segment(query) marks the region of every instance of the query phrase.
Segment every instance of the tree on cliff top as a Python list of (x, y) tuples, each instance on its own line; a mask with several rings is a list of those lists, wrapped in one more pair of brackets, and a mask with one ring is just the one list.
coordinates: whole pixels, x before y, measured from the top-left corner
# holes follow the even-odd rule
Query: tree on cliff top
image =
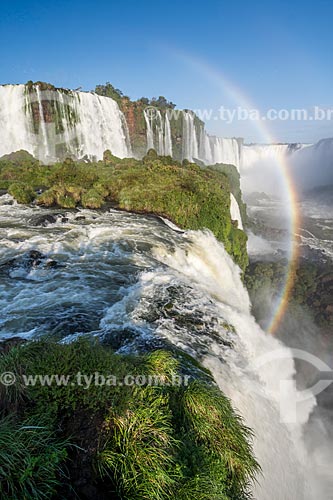
[(102, 96), (106, 97), (110, 97), (118, 102), (123, 98), (126, 97), (120, 89), (116, 89), (110, 82), (106, 82), (106, 84), (104, 85), (97, 85), (95, 88), (95, 93)]

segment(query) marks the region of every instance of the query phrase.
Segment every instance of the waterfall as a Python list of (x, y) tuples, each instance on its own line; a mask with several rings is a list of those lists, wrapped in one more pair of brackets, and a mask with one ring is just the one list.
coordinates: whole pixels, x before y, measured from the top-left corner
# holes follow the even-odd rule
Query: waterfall
[(156, 113), (157, 114), (156, 125), (158, 144), (157, 151), (159, 155), (163, 156), (165, 155), (164, 146), (164, 138), (165, 130), (163, 126), (163, 121), (161, 113), (158, 109)]
[(165, 117), (165, 135), (164, 148), (164, 152), (166, 156), (172, 156), (172, 145), (171, 130), (170, 123), (168, 115), (168, 112), (166, 112)]
[[(312, 479), (316, 466), (303, 451), (302, 431), (314, 403), (312, 395), (307, 401), (297, 402), (297, 422), (288, 425), (282, 421), (279, 404), (281, 382), (293, 380), (294, 364), (291, 351), (275, 338), (263, 332), (252, 317), (249, 297), (242, 281), (240, 270), (221, 245), (209, 231), (176, 231), (158, 219), (113, 211), (109, 212), (82, 211), (86, 221), (79, 221), (75, 212), (66, 213), (67, 222), (61, 222), (61, 239), (58, 223), (51, 224), (46, 228), (32, 225), (31, 220), (40, 216), (40, 208), (9, 203), (7, 194), (0, 203), (3, 243), (0, 248), (1, 262), (6, 262), (33, 249), (40, 251), (61, 264), (63, 272), (50, 268), (20, 268), (2, 277), (0, 339), (16, 336), (38, 338), (44, 335), (59, 340), (59, 324), (61, 324), (62, 341), (68, 342), (81, 335), (97, 336), (105, 339), (114, 337), (123, 339), (118, 352), (136, 352), (162, 345), (172, 345), (195, 357), (211, 370), (216, 382), (255, 433), (254, 450), (264, 472), (259, 476), (254, 495), (255, 500), (328, 500), (309, 489), (308, 481)], [(295, 393), (283, 395), (291, 406), (295, 400)], [(283, 359), (275, 357), (270, 358), (276, 351), (283, 354)], [(38, 295), (31, 292), (33, 282), (38, 289)], [(171, 304), (171, 315), (166, 312), (165, 304)], [(50, 211), (56, 218), (60, 211)], [(262, 358), (267, 360), (264, 364), (257, 364)], [(18, 271), (20, 279), (13, 279)]]
[[(200, 121), (196, 122), (195, 115), (192, 111), (186, 110), (180, 112), (177, 119), (182, 119), (182, 136), (181, 159), (186, 159), (193, 162), (197, 159), (208, 165), (219, 163), (230, 164), (234, 165), (239, 169), (240, 161), (240, 147), (237, 139), (232, 138), (228, 139), (211, 136), (206, 132), (204, 124)], [(158, 109), (150, 107), (144, 111), (147, 133), (147, 150), (152, 148), (156, 150), (159, 155), (168, 155), (172, 156), (173, 151), (170, 122), (168, 112), (165, 113), (164, 117)]]
[(211, 148), (213, 152), (213, 164), (218, 163), (231, 164), (235, 166), (239, 169), (240, 163), (240, 150), (239, 145), (237, 139), (231, 138), (226, 138), (211, 136), (209, 138), (211, 144)]
[(154, 137), (152, 121), (153, 121), (153, 117), (149, 112), (149, 110), (145, 109), (144, 111), (144, 115), (146, 123), (147, 133), (147, 151), (151, 149), (154, 149)]
[(128, 148), (126, 142), (126, 133), (123, 126), (123, 121), (122, 114), (117, 104), (113, 99), (106, 97), (102, 97), (96, 94), (83, 92), (74, 93), (74, 108), (78, 117), (78, 122), (75, 127), (75, 135), (77, 136), (79, 144), (79, 156), (87, 156), (102, 159), (104, 151), (108, 149), (117, 157), (123, 158), (129, 155)]
[[(79, 158), (86, 156), (91, 159), (102, 159), (103, 152), (107, 149), (120, 158), (133, 156), (126, 119), (113, 99), (92, 93), (66, 90), (42, 90), (40, 86), (8, 85), (0, 87), (0, 131), (1, 137), (0, 156), (23, 148), (44, 162), (49, 163), (68, 156)], [(200, 160), (207, 165), (218, 163), (229, 163), (239, 167), (239, 145), (237, 139), (225, 139), (208, 135), (203, 123), (197, 120), (193, 112), (186, 110), (179, 113), (182, 129), (182, 142), (178, 154), (178, 159)], [(165, 113), (156, 108), (150, 107), (144, 111), (147, 133), (147, 150), (153, 148), (160, 155), (172, 155), (175, 149), (172, 140), (172, 129), (167, 109)]]
[(238, 223), (238, 228), (242, 230), (243, 230), (243, 227), (241, 215), (238, 203), (236, 199), (232, 193), (230, 193), (230, 211), (231, 219), (237, 221)]
[(209, 135), (202, 126), (200, 137), (199, 159), (207, 165), (213, 165), (217, 163), (228, 164), (234, 165), (238, 170), (240, 165), (240, 146), (238, 140), (234, 138), (223, 138)]
[[(31, 89), (23, 85), (0, 86), (0, 131), (1, 137), (0, 156), (22, 149), (26, 150), (44, 162), (54, 161), (59, 158), (59, 151), (61, 147), (63, 157), (69, 154), (79, 158), (86, 155), (92, 159), (102, 159), (104, 150), (110, 149), (113, 154), (121, 158), (131, 155), (127, 126), (125, 119), (117, 104), (113, 99), (92, 93), (55, 90), (42, 90), (37, 84)], [(38, 134), (34, 127), (36, 121), (36, 108), (38, 112)], [(48, 115), (46, 120), (44, 103), (46, 104)], [(60, 123), (62, 131), (58, 129)]]
[(199, 157), (198, 144), (197, 134), (195, 125), (194, 116), (195, 116), (193, 112), (185, 110), (183, 113), (183, 142), (182, 151), (183, 159), (186, 159), (190, 161), (194, 161), (194, 159)]
[(27, 112), (27, 100), (24, 85), (5, 85), (0, 87), (0, 157), (21, 149), (27, 150), (32, 155), (35, 151), (35, 145), (33, 140), (34, 136), (32, 132), (33, 124), (30, 116)]
[(285, 187), (283, 183), (283, 176), (281, 176), (281, 168), (286, 168), (291, 173), (293, 169), (293, 163), (304, 154), (308, 150), (312, 148), (305, 144), (254, 144), (246, 145), (244, 144), (242, 148), (241, 162), (240, 169), (242, 190), (245, 192), (257, 192), (261, 191), (278, 196), (283, 196), (285, 191)]
[[(102, 159), (103, 152), (107, 149), (120, 158), (133, 156), (126, 120), (118, 105), (113, 99), (88, 92), (79, 92), (67, 90), (43, 90), (38, 84), (31, 87), (23, 85), (2, 85), (0, 89), (0, 156), (23, 149), (45, 162), (51, 162), (69, 156), (76, 158), (86, 156), (91, 159)], [(147, 133), (147, 150), (153, 148), (161, 155), (175, 155), (178, 159), (199, 160), (206, 165), (221, 163), (235, 165), (241, 172), (243, 177), (249, 176), (250, 171), (256, 169), (256, 181), (251, 183), (250, 190), (260, 190), (261, 183), (257, 168), (260, 163), (264, 174), (268, 174), (271, 167), (270, 191), (276, 191), (276, 174), (280, 164), (288, 160), (301, 186), (306, 180), (323, 185), (329, 177), (332, 170), (332, 140), (321, 141), (315, 145), (293, 144), (251, 145), (242, 145), (237, 138), (223, 138), (208, 134), (203, 123), (199, 121), (191, 110), (179, 111), (178, 116), (182, 130), (177, 138), (181, 143), (179, 148), (172, 142), (175, 130), (171, 126), (169, 112), (162, 112), (158, 109), (151, 107), (144, 111)], [(317, 162), (325, 165), (325, 175), (317, 176), (317, 170), (313, 167)]]
[(203, 125), (202, 125), (200, 133), (199, 155), (199, 159), (207, 165), (213, 165), (217, 163), (230, 164), (235, 166), (239, 171), (240, 163), (241, 148), (238, 140), (234, 138), (225, 138), (213, 136), (208, 134)]
[(213, 152), (211, 146), (211, 142), (209, 136), (205, 130), (203, 126), (201, 129), (200, 135), (200, 139), (199, 156), (202, 161), (208, 165), (212, 165), (215, 163), (214, 160)]
[(47, 163), (49, 159), (50, 155), (49, 140), (45, 120), (41, 92), (38, 84), (35, 88), (37, 96), (39, 113), (40, 134), (42, 140), (38, 144), (40, 148), (38, 154), (38, 158)]
[(127, 157), (133, 157), (133, 153), (131, 143), (129, 130), (127, 122), (125, 117), (123, 113), (120, 113), (123, 130), (125, 135), (125, 139), (127, 150), (126, 158)]
[(311, 189), (316, 187), (333, 185), (333, 141), (332, 137), (327, 139), (324, 139), (313, 145), (303, 145), (293, 153), (290, 161), (292, 170), (292, 174), (298, 186), (302, 189)]
[(260, 162), (275, 161), (280, 161), (284, 159), (287, 155), (289, 150), (289, 144), (265, 145), (261, 145), (255, 144), (253, 145), (244, 145), (242, 151), (242, 169), (250, 168), (256, 164)]
[(161, 111), (156, 108), (151, 107), (144, 110), (144, 115), (146, 124), (147, 132), (147, 150), (151, 149), (155, 149), (158, 154), (162, 156), (167, 155), (172, 156), (172, 147), (171, 130), (169, 118), (166, 110), (164, 117), (161, 112)]
[[(222, 347), (224, 334), (220, 329), (220, 345), (218, 340), (200, 335), (200, 340), (196, 338), (197, 333), (179, 331), (162, 324), (160, 332), (170, 342), (199, 358), (204, 365), (211, 370), (218, 385), (230, 398), (237, 409), (244, 417), (246, 422), (255, 432), (255, 452), (263, 470), (255, 489), (254, 498), (261, 500), (272, 498), (276, 500), (310, 500), (318, 497), (313, 490), (315, 477), (314, 467), (306, 453), (302, 436), (303, 428), (315, 403), (314, 397), (309, 394), (309, 400), (298, 407), (297, 424), (284, 424), (279, 414), (279, 388), (282, 381), (292, 379), (295, 368), (291, 352), (276, 339), (264, 333), (256, 323), (250, 313), (250, 303), (248, 295), (242, 283), (239, 270), (222, 247), (211, 234), (199, 232), (190, 232), (191, 243), (184, 247), (179, 246), (171, 253), (166, 246), (161, 245), (156, 248), (154, 254), (157, 260), (169, 267), (164, 272), (167, 276), (147, 276), (145, 285), (150, 294), (144, 293), (142, 299), (147, 304), (152, 300), (153, 294), (157, 295), (163, 283), (172, 283), (174, 287), (183, 280), (196, 290), (194, 303), (198, 304), (200, 291), (207, 293), (216, 307), (215, 315), (235, 326), (238, 335), (233, 339), (231, 351)], [(283, 357), (256, 368), (256, 360), (270, 356), (273, 352), (279, 352)], [(189, 302), (177, 308), (182, 313), (191, 307)], [(292, 405), (293, 397), (290, 393), (285, 399)]]

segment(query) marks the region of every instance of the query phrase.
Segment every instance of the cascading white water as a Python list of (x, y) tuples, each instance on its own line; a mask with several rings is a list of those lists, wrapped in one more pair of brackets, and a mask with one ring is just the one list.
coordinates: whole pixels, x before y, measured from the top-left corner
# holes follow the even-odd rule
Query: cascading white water
[(214, 159), (213, 152), (211, 146), (211, 142), (209, 136), (205, 130), (203, 126), (201, 129), (200, 136), (200, 144), (199, 151), (200, 159), (205, 163), (209, 165), (213, 165), (214, 163)]
[[(65, 93), (59, 90), (50, 90), (44, 91), (36, 84), (30, 91), (25, 85), (9, 85), (0, 87), (0, 155), (23, 149), (45, 162), (55, 161), (58, 157), (57, 147), (61, 146), (65, 154), (71, 154), (77, 157), (81, 157), (86, 155), (90, 158), (102, 159), (103, 153), (106, 149), (110, 149), (113, 154), (121, 158), (131, 156), (127, 127), (125, 119), (116, 102), (110, 98), (91, 93), (69, 91)], [(53, 102), (52, 111), (58, 113), (63, 132), (58, 131), (55, 122), (50, 120), (46, 124), (43, 102)], [(37, 105), (39, 116), (38, 120), (39, 130), (37, 134), (34, 129), (33, 105)]]
[[(182, 119), (183, 123), (182, 128), (182, 136), (181, 159), (186, 159), (190, 161), (200, 160), (207, 165), (212, 165), (217, 163), (232, 164), (238, 169), (240, 164), (240, 146), (238, 140), (234, 138), (223, 138), (211, 136), (206, 132), (204, 124), (195, 120), (195, 115), (192, 111), (184, 110), (179, 113), (175, 119)], [(147, 149), (155, 149), (159, 155), (168, 155), (172, 156), (173, 150), (170, 121), (167, 111), (164, 116), (157, 108), (148, 107), (144, 112), (147, 134)]]
[(263, 162), (272, 161), (280, 161), (285, 159), (290, 149), (288, 144), (270, 144), (266, 145), (260, 144), (256, 144), (252, 145), (243, 145), (242, 152), (242, 168), (246, 169), (250, 168), (256, 164)]
[(116, 102), (112, 98), (104, 97), (92, 93), (80, 92), (74, 94), (74, 102), (73, 104), (79, 120), (74, 130), (79, 142), (79, 156), (87, 156), (102, 159), (104, 151), (108, 149), (116, 156), (122, 158), (129, 156), (128, 147), (126, 141), (126, 134), (123, 125), (122, 114)]
[[(46, 228), (35, 225), (33, 221), (45, 213), (41, 208), (16, 205), (7, 195), (0, 198), (0, 217), (3, 222), (0, 264), (6, 263), (34, 248), (60, 264), (58, 268), (38, 266), (27, 267), (10, 266), (1, 283), (0, 306), (2, 313), (0, 337), (21, 336), (27, 338), (45, 334), (63, 336), (63, 341), (69, 341), (81, 334), (106, 337), (120, 332), (123, 342), (119, 352), (135, 350), (151, 343), (154, 348), (159, 341), (171, 343), (199, 359), (213, 374), (216, 381), (255, 433), (254, 449), (263, 471), (255, 490), (255, 500), (328, 500), (310, 489), (309, 481), (314, 467), (308, 468), (307, 457), (303, 456), (302, 425), (307, 419), (313, 403), (313, 397), (297, 408), (298, 423), (287, 425), (280, 421), (279, 406), (280, 382), (291, 378), (294, 372), (294, 365), (290, 351), (279, 342), (261, 330), (250, 313), (250, 301), (241, 279), (239, 269), (211, 233), (198, 231), (178, 232), (154, 218), (148, 218), (133, 214), (99, 212), (83, 210), (84, 224), (73, 211), (67, 214), (63, 223), (57, 211), (48, 211), (57, 221)], [(256, 360), (278, 349), (285, 357), (257, 368)], [(164, 306), (171, 303), (174, 313), (169, 317)], [(234, 332), (228, 325), (234, 325)]]
[[(221, 389), (229, 396), (236, 407), (245, 418), (246, 422), (256, 432), (255, 451), (263, 470), (263, 474), (255, 489), (255, 500), (312, 500), (316, 494), (312, 466), (308, 461), (302, 437), (302, 428), (307, 421), (316, 400), (309, 394), (308, 400), (299, 407), (297, 423), (290, 425), (282, 424), (279, 412), (279, 386), (281, 381), (292, 379), (295, 370), (291, 352), (274, 338), (265, 334), (255, 322), (250, 313), (250, 303), (248, 295), (242, 284), (239, 270), (220, 244), (209, 233), (193, 232), (191, 236), (192, 243), (184, 248), (179, 247), (172, 253), (162, 246), (155, 248), (154, 254), (156, 258), (178, 273), (187, 277), (190, 283), (206, 293), (211, 297), (219, 313), (214, 312), (236, 328), (237, 335), (233, 340), (233, 348), (228, 352), (212, 338), (208, 346), (202, 338), (203, 352), (199, 357), (205, 366), (210, 369)], [(195, 338), (190, 335), (187, 338), (162, 324), (160, 334), (165, 336), (171, 342), (186, 350), (194, 356), (198, 356)], [(283, 359), (279, 359), (275, 366), (271, 361), (256, 369), (256, 360), (276, 351), (283, 352)], [(147, 279), (146, 287), (156, 294), (161, 278), (150, 275)], [(173, 283), (176, 278), (169, 274), (169, 282)], [(293, 398), (291, 394), (287, 397), (292, 405)]]
[(162, 156), (167, 155), (172, 156), (172, 147), (171, 130), (169, 118), (167, 112), (163, 115), (157, 108), (149, 108), (144, 110), (144, 115), (146, 124), (147, 134), (147, 150), (151, 149), (155, 149), (158, 154)]
[(158, 109), (157, 114), (156, 126), (157, 134), (157, 138), (158, 144), (157, 151), (159, 155), (164, 156), (165, 154), (164, 148), (165, 140), (164, 141), (165, 133), (165, 128), (163, 125), (163, 121), (162, 116), (160, 111)]
[(153, 121), (153, 117), (145, 108), (144, 113), (144, 115), (146, 124), (147, 132), (147, 151), (151, 149), (154, 149), (154, 135), (152, 121)]
[(241, 184), (244, 192), (263, 191), (270, 194), (283, 196), (285, 194), (284, 175), (281, 177), (281, 168), (286, 168), (292, 173), (292, 164), (295, 158), (302, 153), (302, 151), (308, 149), (308, 145), (300, 144), (253, 144), (251, 145), (243, 145), (242, 149), (240, 170), (241, 176)]
[(331, 185), (333, 181), (333, 138), (324, 139), (315, 144), (263, 144), (243, 145), (242, 151), (241, 168), (240, 167), (242, 185), (243, 191), (263, 191), (269, 194), (277, 195), (282, 193), (283, 187), (281, 184), (281, 168), (289, 172), (298, 188), (299, 193), (312, 188), (327, 185)]
[(186, 159), (192, 162), (194, 159), (199, 157), (198, 142), (197, 133), (194, 120), (194, 113), (186, 110), (183, 113), (183, 140), (182, 151), (183, 159)]
[(58, 91), (58, 98), (60, 106), (60, 114), (62, 127), (64, 131), (64, 136), (67, 147), (69, 151), (69, 152), (74, 154), (74, 151), (72, 147), (72, 141), (70, 125), (69, 118), (66, 114), (65, 100), (63, 95), (62, 93)]
[(164, 152), (166, 156), (172, 156), (173, 151), (172, 149), (172, 145), (171, 130), (169, 117), (167, 112), (166, 111), (165, 118), (165, 125), (164, 138), (165, 136), (164, 145)]
[(0, 157), (18, 150), (24, 149), (33, 154), (35, 150), (34, 136), (32, 132), (33, 130), (33, 124), (30, 116), (27, 112), (27, 98), (24, 85), (5, 85), (0, 87)]
[(233, 138), (225, 138), (213, 136), (210, 135), (206, 132), (204, 124), (200, 124), (199, 144), (198, 146), (197, 135), (195, 132), (193, 113), (186, 113), (184, 122), (183, 153), (187, 159), (198, 159), (207, 165), (213, 165), (219, 163), (235, 165), (238, 170), (240, 165), (240, 146), (237, 139)]
[[(0, 89), (0, 156), (22, 149), (26, 150), (43, 161), (52, 162), (67, 155), (100, 159), (106, 149), (110, 149), (113, 154), (121, 158), (132, 156), (132, 152), (126, 120), (115, 101), (110, 98), (99, 96), (93, 93), (55, 90), (42, 91), (39, 86), (29, 87), (22, 85), (2, 85)], [(279, 182), (279, 165), (287, 160), (291, 170), (302, 187), (308, 184), (317, 185), (331, 182), (333, 141), (329, 139), (314, 145), (294, 144), (258, 145), (241, 145), (237, 139), (210, 136), (201, 122), (196, 123), (194, 113), (186, 110), (180, 113), (183, 121), (183, 134), (180, 158), (192, 161), (198, 159), (207, 165), (219, 163), (235, 165), (242, 172), (244, 191), (266, 190), (261, 172), (269, 178), (267, 191), (275, 193)], [(173, 149), (171, 129), (169, 116), (156, 109), (153, 118), (144, 111), (147, 128), (147, 149), (154, 148), (161, 155), (172, 155)], [(44, 103), (55, 101), (52, 110), (57, 113), (57, 119), (52, 122), (52, 116), (46, 116)], [(319, 177), (315, 167), (316, 163), (321, 165)], [(250, 181), (251, 171), (255, 172), (255, 180)]]
[(212, 153), (212, 157), (213, 164), (217, 163), (230, 164), (236, 166), (239, 170), (240, 162), (240, 150), (239, 145), (237, 140), (233, 138), (226, 138), (211, 136), (209, 137)]
[[(36, 85), (31, 88), (23, 85), (0, 86), (0, 131), (1, 135), (0, 156), (23, 148), (47, 164), (69, 155), (76, 157), (86, 156), (91, 159), (102, 159), (103, 152), (107, 149), (120, 158), (132, 156), (132, 153), (126, 119), (114, 100), (92, 93), (56, 90), (42, 90)], [(179, 115), (183, 121), (183, 132), (181, 158), (190, 160), (199, 159), (206, 164), (229, 163), (239, 167), (239, 147), (237, 139), (225, 139), (209, 136), (205, 130), (203, 124), (195, 123), (194, 112), (184, 111)], [(170, 119), (167, 112), (162, 114), (159, 109), (150, 108), (144, 111), (147, 131), (147, 150), (153, 148), (161, 155), (173, 155), (173, 149)], [(52, 103), (52, 112), (58, 113), (56, 121), (51, 115), (46, 119), (45, 110)], [(36, 125), (36, 108), (38, 112), (38, 122)]]
[(231, 219), (237, 221), (238, 223), (238, 228), (242, 230), (243, 230), (243, 227), (241, 215), (238, 203), (236, 199), (232, 193), (230, 193), (230, 211)]
[(333, 183), (333, 138), (327, 138), (329, 139), (324, 139), (313, 145), (307, 145), (296, 151), (293, 155), (290, 162), (292, 167), (292, 173), (298, 186), (302, 189), (312, 189), (319, 186), (332, 185)]
[(39, 113), (39, 134), (41, 138), (41, 141), (38, 141), (39, 148), (37, 157), (41, 160), (47, 163), (50, 158), (50, 154), (49, 139), (46, 126), (43, 107), (42, 102), (42, 97), (40, 89), (37, 84), (35, 87), (37, 98)]

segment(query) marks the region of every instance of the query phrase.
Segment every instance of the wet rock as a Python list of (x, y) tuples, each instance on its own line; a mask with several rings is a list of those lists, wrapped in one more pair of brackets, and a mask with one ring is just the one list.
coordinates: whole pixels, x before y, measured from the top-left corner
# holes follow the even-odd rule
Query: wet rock
[(82, 215), (75, 217), (76, 222), (77, 221), (81, 221), (86, 220), (86, 217), (84, 216), (80, 216)]
[(58, 216), (63, 214), (43, 214), (30, 219), (30, 225), (35, 226), (47, 227), (49, 224), (53, 224), (57, 222), (58, 218)]
[(0, 340), (0, 354), (6, 354), (14, 347), (16, 347), (25, 343), (26, 343), (26, 340), (19, 337), (13, 337), (2, 340)]
[(25, 270), (26, 272), (30, 272), (30, 270), (38, 268), (54, 269), (61, 266), (57, 262), (53, 260), (48, 258), (47, 256), (36, 250), (32, 250), (20, 256), (3, 263), (0, 267), (1, 270), (10, 273), (16, 270), (21, 269)]
[(134, 330), (127, 328), (128, 329), (113, 330), (107, 333), (103, 338), (102, 343), (109, 346), (114, 350), (117, 350), (132, 342), (139, 337), (139, 333)]
[(58, 308), (53, 314), (53, 316), (45, 319), (44, 324), (45, 329), (53, 336), (62, 338), (80, 333), (88, 333), (93, 331), (98, 328), (99, 320), (98, 316), (82, 310), (75, 310), (71, 307), (66, 308)]
[(54, 269), (60, 267), (60, 266), (57, 262), (53, 260), (50, 260), (46, 262), (45, 267), (45, 268), (50, 269)]
[(62, 217), (61, 220), (62, 223), (67, 223), (69, 220), (69, 218), (67, 217)]

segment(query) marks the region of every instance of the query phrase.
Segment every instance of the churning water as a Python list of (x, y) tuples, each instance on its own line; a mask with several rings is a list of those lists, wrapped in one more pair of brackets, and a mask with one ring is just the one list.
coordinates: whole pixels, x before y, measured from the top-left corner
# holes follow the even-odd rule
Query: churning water
[[(281, 423), (278, 398), (279, 381), (292, 378), (294, 367), (290, 351), (260, 329), (251, 315), (249, 297), (242, 283), (239, 269), (210, 232), (180, 231), (160, 219), (112, 211), (102, 213), (89, 210), (66, 212), (19, 206), (6, 194), (0, 198), (1, 247), (0, 252), (0, 337), (22, 336), (35, 338), (47, 334), (63, 341), (70, 341), (80, 335), (94, 335), (107, 339), (120, 351), (135, 351), (170, 343), (194, 356), (213, 372), (214, 378), (255, 433), (254, 449), (263, 471), (254, 490), (257, 500), (301, 500), (315, 498), (302, 438), (302, 430), (314, 403), (311, 398), (298, 411), (297, 423), (290, 425)], [(284, 352), (283, 360), (256, 368), (256, 359), (278, 349)]]

